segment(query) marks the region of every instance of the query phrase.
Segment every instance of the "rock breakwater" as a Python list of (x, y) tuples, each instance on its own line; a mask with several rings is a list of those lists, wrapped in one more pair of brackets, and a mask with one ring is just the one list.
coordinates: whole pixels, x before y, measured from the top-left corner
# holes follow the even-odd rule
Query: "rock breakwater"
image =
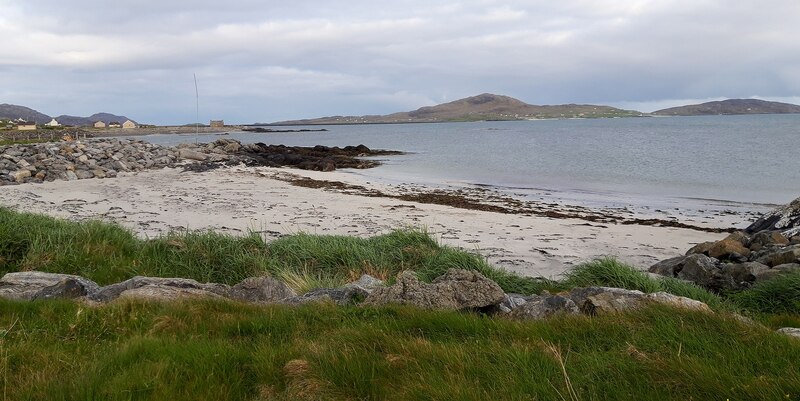
[(250, 166), (267, 166), (271, 167), (288, 166), (307, 170), (330, 171), (340, 168), (370, 168), (379, 165), (379, 161), (363, 159), (359, 157), (400, 154), (400, 152), (372, 150), (363, 145), (340, 148), (323, 146), (307, 147), (289, 147), (281, 145), (251, 144), (241, 144), (238, 140), (222, 139), (206, 144), (182, 144), (175, 147), (166, 147), (134, 139), (120, 138), (105, 138), (80, 141), (68, 141), (0, 146), (0, 185), (61, 180), (73, 180), (93, 178), (112, 178), (123, 172), (131, 172), (168, 167), (185, 166), (188, 170), (202, 171), (222, 165), (243, 163)]
[(700, 243), (687, 251), (686, 255), (665, 260), (651, 266), (649, 272), (687, 280), (714, 291), (740, 290), (748, 288), (759, 282), (771, 279), (787, 273), (800, 272), (800, 197), (792, 202), (766, 214), (744, 230), (735, 232), (720, 241)]

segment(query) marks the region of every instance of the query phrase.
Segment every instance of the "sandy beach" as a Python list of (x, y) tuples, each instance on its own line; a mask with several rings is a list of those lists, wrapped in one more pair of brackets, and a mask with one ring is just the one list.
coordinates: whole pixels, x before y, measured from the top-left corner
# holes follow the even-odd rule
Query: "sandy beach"
[[(612, 256), (643, 269), (662, 259), (679, 255), (696, 243), (721, 239), (725, 234), (680, 228), (597, 222), (579, 218), (556, 218), (533, 214), (510, 214), (407, 201), (386, 197), (364, 196), (364, 190), (396, 193), (420, 191), (425, 189), (369, 182), (362, 176), (343, 171), (325, 173), (281, 168), (249, 167), (228, 167), (204, 172), (187, 172), (174, 168), (124, 174), (114, 179), (91, 179), (5, 186), (0, 193), (0, 205), (20, 211), (41, 213), (74, 220), (99, 219), (118, 223), (147, 238), (175, 230), (212, 230), (234, 234), (256, 231), (268, 239), (295, 233), (371, 236), (402, 228), (418, 228), (426, 230), (444, 244), (480, 253), (494, 265), (529, 276), (557, 277), (571, 266), (597, 257)], [(293, 185), (296, 180), (317, 180), (332, 181), (360, 187), (361, 191), (343, 188), (311, 188)]]

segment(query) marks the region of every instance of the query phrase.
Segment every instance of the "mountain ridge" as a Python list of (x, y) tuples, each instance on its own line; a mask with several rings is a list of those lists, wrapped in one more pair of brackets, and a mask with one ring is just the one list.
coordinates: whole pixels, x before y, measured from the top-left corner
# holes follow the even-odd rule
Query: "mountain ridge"
[(383, 115), (347, 116), (336, 116), (275, 122), (274, 125), (308, 125), (331, 124), (393, 123), (478, 121), (486, 120), (501, 121), (509, 121), (539, 119), (572, 118), (594, 118), (643, 116), (644, 113), (601, 105), (581, 104), (546, 105), (532, 105), (508, 96), (486, 93), (469, 97), (433, 106), (426, 106), (412, 111), (395, 113)]

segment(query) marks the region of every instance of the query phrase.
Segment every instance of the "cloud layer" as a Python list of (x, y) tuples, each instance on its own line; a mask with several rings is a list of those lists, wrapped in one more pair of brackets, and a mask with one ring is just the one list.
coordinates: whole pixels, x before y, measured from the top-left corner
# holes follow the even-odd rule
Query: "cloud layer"
[(184, 123), (195, 120), (193, 74), (197, 74), (201, 95), (201, 119), (222, 118), (232, 122), (253, 122), (341, 114), (375, 114), (406, 110), (485, 92), (510, 95), (533, 104), (602, 103), (646, 110), (675, 105), (681, 100), (758, 96), (763, 98), (792, 99), (800, 94), (800, 45), (795, 39), (800, 32), (800, 2), (773, 0), (767, 6), (750, 2), (731, 3), (719, 0), (505, 1), (438, 2), (434, 1), (342, 2), (307, 0), (261, 2), (254, 0), (205, 1), (122, 0), (112, 3), (90, 0), (0, 0), (0, 102), (28, 105), (48, 114), (89, 114), (99, 111), (122, 113), (153, 123)]

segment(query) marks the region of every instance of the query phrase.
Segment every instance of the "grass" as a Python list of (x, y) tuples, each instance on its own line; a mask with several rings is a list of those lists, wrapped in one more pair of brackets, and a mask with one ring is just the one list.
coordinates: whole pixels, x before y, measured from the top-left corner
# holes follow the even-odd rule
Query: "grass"
[[(199, 300), (168, 303), (120, 301), (97, 307), (59, 300), (28, 302), (0, 301), (0, 382), (2, 399), (39, 400), (139, 399), (204, 400), (629, 400), (800, 400), (800, 341), (772, 332), (776, 327), (800, 327), (800, 275), (785, 275), (738, 293), (717, 295), (679, 280), (655, 278), (610, 258), (579, 265), (560, 281), (525, 278), (492, 267), (480, 256), (442, 246), (421, 230), (402, 230), (366, 239), (298, 234), (267, 242), (257, 234), (236, 237), (208, 232), (178, 232), (145, 241), (116, 225), (99, 222), (72, 222), (0, 208), (0, 272), (35, 270), (79, 274), (105, 285), (137, 275), (180, 277), (233, 284), (245, 277), (269, 272), (299, 291), (341, 285), (365, 273), (391, 280), (400, 270), (411, 269), (424, 279), (432, 279), (450, 268), (474, 269), (497, 281), (505, 291), (527, 294), (599, 285), (648, 291), (665, 291), (703, 301), (720, 313), (706, 314), (655, 306), (627, 314), (604, 316), (558, 316), (541, 322), (519, 322), (467, 313), (421, 310), (404, 307), (371, 308), (318, 305), (299, 307), (245, 305), (228, 301)], [(732, 311), (747, 313), (764, 325), (747, 325), (733, 316)]]
[(34, 139), (16, 140), (4, 139), (0, 139), (0, 146), (14, 145), (23, 144), (35, 144), (40, 143), (53, 142), (53, 139)]
[(3, 390), (14, 399), (39, 400), (136, 399), (149, 400), (385, 400), (530, 400), (630, 400), (726, 400), (797, 400), (800, 393), (800, 372), (795, 366), (800, 357), (800, 342), (758, 326), (745, 325), (730, 317), (654, 307), (630, 314), (598, 317), (560, 316), (541, 322), (517, 322), (459, 313), (394, 307), (380, 309), (323, 305), (296, 308), (251, 306), (221, 301), (200, 301), (171, 303), (119, 302), (96, 308), (58, 301), (25, 303), (0, 301), (0, 328), (8, 329), (2, 336)]

